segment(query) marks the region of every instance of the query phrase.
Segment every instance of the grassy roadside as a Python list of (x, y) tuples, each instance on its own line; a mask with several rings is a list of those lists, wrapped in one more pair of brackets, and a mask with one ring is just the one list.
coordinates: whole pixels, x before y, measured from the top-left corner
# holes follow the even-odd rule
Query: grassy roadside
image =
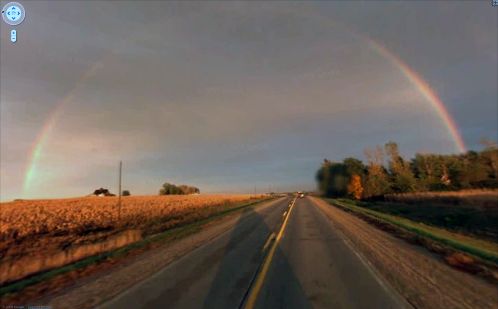
[(182, 238), (200, 231), (202, 227), (212, 221), (253, 206), (275, 199), (277, 197), (271, 197), (247, 202), (231, 208), (223, 210), (209, 217), (155, 234), (123, 247), (85, 258), (73, 263), (54, 269), (42, 272), (1, 287), (0, 288), (0, 296), (16, 293), (21, 291), (27, 287), (40, 283), (71, 272), (81, 270), (87, 267), (101, 263), (110, 259), (117, 260), (125, 257), (129, 254), (133, 252), (146, 249), (153, 245), (165, 244), (170, 241)]
[(479, 259), (494, 266), (498, 266), (498, 245), (494, 243), (479, 239), (455, 233), (439, 228), (427, 225), (404, 218), (380, 212), (364, 207), (360, 207), (353, 204), (353, 201), (342, 199), (324, 199), (329, 203), (343, 209), (363, 216), (378, 221), (389, 224), (400, 229), (414, 234), (419, 237), (432, 241), (457, 251), (463, 252)]
[(498, 244), (498, 205), (494, 206), (489, 205), (480, 207), (478, 203), (474, 204), (461, 202), (458, 205), (457, 202), (445, 204), (436, 199), (432, 200), (428, 199), (417, 202), (409, 200), (405, 202), (379, 201), (350, 201), (355, 205), (390, 215), (407, 219), (413, 221), (440, 228), (457, 234), (464, 235), (477, 239), (481, 239)]

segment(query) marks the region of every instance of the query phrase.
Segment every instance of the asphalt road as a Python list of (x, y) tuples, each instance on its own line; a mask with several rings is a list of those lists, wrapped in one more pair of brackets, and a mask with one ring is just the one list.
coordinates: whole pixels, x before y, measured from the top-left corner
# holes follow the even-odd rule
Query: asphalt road
[[(297, 200), (278, 241), (268, 242), (269, 235), (279, 235), (285, 216), (289, 210), (290, 198), (281, 201), (270, 207), (259, 209), (249, 209), (247, 214), (240, 219), (233, 229), (169, 265), (158, 273), (104, 304), (103, 308), (238, 308), (247, 301), (249, 295), (255, 295), (255, 308), (402, 308), (405, 304), (399, 296), (383, 283), (346, 242), (330, 221), (306, 198)], [(260, 277), (263, 283), (259, 288), (255, 288), (255, 279)], [(267, 271), (263, 272), (261, 266), (266, 259), (269, 264)], [(269, 248), (274, 247), (274, 254), (269, 254)]]
[(257, 308), (405, 308), (405, 302), (380, 279), (372, 271), (346, 242), (340, 233), (309, 198), (298, 199), (289, 218), (283, 237), (279, 243), (255, 306)]

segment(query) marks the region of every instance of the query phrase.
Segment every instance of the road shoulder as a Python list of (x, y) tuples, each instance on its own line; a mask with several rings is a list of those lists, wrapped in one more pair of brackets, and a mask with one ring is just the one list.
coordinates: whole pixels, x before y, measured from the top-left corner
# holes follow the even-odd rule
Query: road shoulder
[(498, 308), (498, 291), (497, 287), (481, 279), (454, 269), (444, 263), (435, 256), (421, 248), (417, 247), (378, 229), (353, 215), (332, 206), (318, 198), (310, 197), (316, 207), (326, 215), (334, 226), (340, 230), (349, 241), (354, 249), (395, 289), (412, 305), (417, 308)]

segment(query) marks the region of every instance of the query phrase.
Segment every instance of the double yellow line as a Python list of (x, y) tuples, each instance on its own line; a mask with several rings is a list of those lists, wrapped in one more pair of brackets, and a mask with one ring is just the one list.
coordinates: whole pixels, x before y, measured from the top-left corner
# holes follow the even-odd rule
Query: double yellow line
[[(264, 260), (261, 268), (252, 286), (245, 303), (241, 308), (248, 309), (253, 309), (256, 303), (257, 299), (262, 287), (278, 245), (278, 244), (282, 237), (292, 210), (295, 204), (297, 198), (294, 198), (286, 214), (285, 218), (277, 236)], [(266, 249), (274, 234), (272, 233), (265, 244), (264, 249)]]

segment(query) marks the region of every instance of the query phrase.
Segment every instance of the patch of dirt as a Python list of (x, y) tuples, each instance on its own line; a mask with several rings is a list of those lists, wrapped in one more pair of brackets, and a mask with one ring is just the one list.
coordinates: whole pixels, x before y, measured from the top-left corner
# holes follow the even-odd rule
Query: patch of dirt
[[(344, 235), (358, 252), (370, 262), (374, 269), (379, 273), (411, 304), (417, 308), (498, 308), (498, 286), (483, 279), (458, 270), (446, 264), (443, 259), (418, 246), (408, 243), (378, 228), (347, 212), (332, 206), (320, 199), (311, 197), (313, 201)], [(460, 264), (469, 265), (469, 257), (459, 256), (453, 256), (450, 261)]]

